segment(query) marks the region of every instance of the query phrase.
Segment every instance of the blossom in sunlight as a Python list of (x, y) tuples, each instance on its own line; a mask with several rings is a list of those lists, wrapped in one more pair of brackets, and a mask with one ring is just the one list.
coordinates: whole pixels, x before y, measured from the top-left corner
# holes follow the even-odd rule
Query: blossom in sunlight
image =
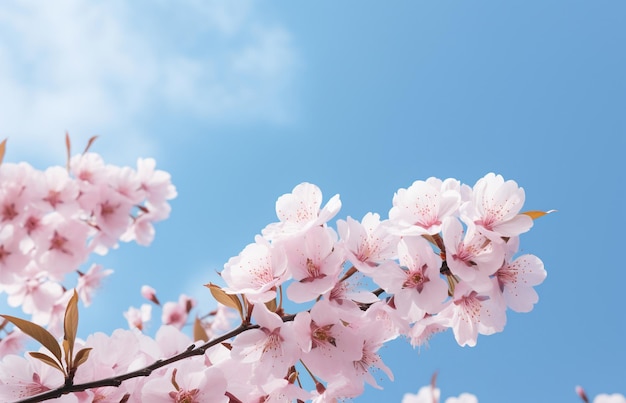
[(502, 176), (490, 173), (476, 182), (473, 188), (472, 200), (462, 207), (462, 215), (466, 216), (477, 225), (478, 229), (486, 236), (495, 241), (503, 237), (517, 236), (529, 230), (533, 226), (533, 221), (529, 216), (519, 213), (525, 201), (524, 189), (519, 187), (515, 181), (509, 180), (505, 182)]
[(287, 264), (287, 259), (282, 250), (278, 250), (263, 238), (256, 236), (255, 243), (247, 245), (239, 255), (230, 259), (225, 265), (221, 275), (228, 286), (223, 290), (233, 294), (244, 293), (251, 302), (266, 302), (276, 297), (276, 287), (288, 279)]
[(123, 314), (128, 322), (129, 328), (136, 328), (143, 331), (144, 326), (151, 318), (152, 306), (148, 304), (142, 304), (140, 308), (131, 307)]
[(100, 286), (103, 279), (114, 272), (110, 269), (102, 270), (102, 266), (97, 264), (93, 264), (86, 273), (79, 273), (78, 282), (76, 288), (78, 294), (85, 306), (89, 306), (91, 303), (91, 299), (96, 289)]
[(315, 226), (323, 225), (335, 216), (341, 208), (341, 202), (338, 194), (333, 196), (322, 209), (322, 191), (315, 185), (306, 182), (298, 185), (292, 191), (292, 193), (286, 194), (279, 197), (276, 203), (276, 212), (279, 222), (267, 225), (262, 231), (263, 236), (267, 239), (272, 241), (296, 236)]

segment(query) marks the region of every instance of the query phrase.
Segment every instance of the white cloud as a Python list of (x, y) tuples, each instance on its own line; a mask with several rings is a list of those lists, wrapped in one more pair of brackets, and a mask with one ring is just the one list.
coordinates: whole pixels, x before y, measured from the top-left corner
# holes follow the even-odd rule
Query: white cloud
[(171, 118), (193, 119), (227, 125), (231, 120), (284, 122), (289, 115), (288, 87), (293, 77), (296, 58), (290, 34), (284, 27), (266, 22), (256, 17), (253, 2), (200, 1), (131, 3), (120, 1), (95, 2), (84, 0), (64, 0), (52, 2), (26, 1), (0, 3), (0, 138), (9, 137), (9, 156), (34, 157), (57, 161), (63, 157), (63, 135), (67, 129), (76, 144), (84, 145), (89, 137), (98, 133), (116, 139), (108, 144), (133, 143), (132, 156), (157, 151), (158, 145), (143, 129), (154, 111)]

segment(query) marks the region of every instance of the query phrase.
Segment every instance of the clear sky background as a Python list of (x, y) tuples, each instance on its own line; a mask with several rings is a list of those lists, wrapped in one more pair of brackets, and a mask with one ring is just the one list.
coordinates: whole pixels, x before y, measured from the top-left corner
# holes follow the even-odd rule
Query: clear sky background
[(179, 192), (170, 219), (157, 225), (156, 241), (148, 249), (128, 244), (95, 261), (115, 270), (89, 308), (81, 310), (80, 334), (128, 326), (121, 312), (144, 302), (138, 292), (143, 283), (155, 287), (161, 300), (175, 300), (182, 291), (197, 298), (206, 312), (213, 306), (203, 283), (220, 281), (215, 274), (275, 217), (274, 201), (303, 180), (320, 185), (326, 199), (339, 192), (344, 206), (337, 218), (360, 217), (372, 210), (386, 218), (394, 192), (418, 179), (454, 177), (470, 185), (492, 170), (526, 188), (526, 210), (559, 210), (541, 219), (521, 239), (522, 251), (542, 258), (549, 276), (539, 288), (540, 302), (530, 314), (510, 313), (504, 333), (479, 338), (476, 348), (458, 347), (450, 331), (432, 338), (429, 348), (414, 350), (401, 339), (382, 349), (383, 358), (395, 374), (395, 383), (378, 374), (383, 391), (369, 388), (356, 402), (399, 401), (405, 392), (417, 392), (437, 370), (443, 398), (471, 391), (483, 402), (578, 402), (573, 386), (582, 384), (592, 396), (602, 392), (626, 392), (625, 268), (623, 253), (626, 140), (626, 4), (622, 1), (369, 1), (268, 2), (136, 1), (53, 1), (0, 3), (0, 138), (9, 137), (6, 161), (26, 160), (40, 168), (65, 163), (64, 136), (67, 129), (78, 149), (93, 135), (101, 135), (93, 147), (110, 163), (134, 164), (137, 157), (156, 157), (158, 167), (170, 172)]

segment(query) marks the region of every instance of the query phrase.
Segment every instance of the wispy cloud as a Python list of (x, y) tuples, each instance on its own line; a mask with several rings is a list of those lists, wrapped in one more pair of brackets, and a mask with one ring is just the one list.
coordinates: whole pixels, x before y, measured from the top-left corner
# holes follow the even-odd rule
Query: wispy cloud
[(136, 153), (155, 153), (158, 146), (143, 129), (155, 114), (172, 118), (193, 119), (218, 124), (228, 124), (232, 121), (265, 121), (280, 123), (287, 121), (290, 114), (288, 92), (298, 62), (290, 33), (283, 26), (259, 18), (252, 1), (227, 2), (191, 0), (176, 2), (142, 2), (65, 0), (52, 2), (25, 1), (0, 4), (0, 137), (9, 137), (13, 155), (44, 158), (51, 153), (56, 161), (63, 153), (63, 135), (67, 129), (78, 144), (95, 134), (119, 137)]

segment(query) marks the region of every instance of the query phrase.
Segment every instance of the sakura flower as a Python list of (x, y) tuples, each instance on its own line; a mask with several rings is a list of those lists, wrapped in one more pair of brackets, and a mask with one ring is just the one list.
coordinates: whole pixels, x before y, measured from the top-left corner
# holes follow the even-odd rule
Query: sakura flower
[(408, 189), (399, 189), (393, 197), (393, 206), (389, 213), (389, 220), (394, 231), (402, 235), (421, 235), (428, 234), (432, 235), (440, 232), (441, 225), (444, 219), (455, 214), (461, 203), (460, 183), (456, 180), (450, 178), (445, 181), (432, 177), (424, 181), (415, 181)]
[(287, 260), (284, 253), (259, 236), (256, 236), (255, 243), (247, 245), (239, 255), (230, 259), (225, 265), (221, 275), (228, 286), (224, 291), (233, 294), (244, 294), (252, 303), (267, 302), (276, 297), (276, 287), (288, 279)]
[(626, 397), (623, 395), (618, 393), (612, 394), (611, 395), (602, 393), (597, 395), (596, 396), (593, 401), (593, 403), (626, 403)]
[(59, 166), (49, 168), (40, 175), (35, 176), (38, 180), (36, 186), (41, 187), (38, 190), (41, 194), (39, 198), (34, 200), (33, 205), (38, 209), (45, 211), (55, 211), (64, 216), (69, 217), (75, 214), (79, 211), (79, 204), (77, 200), (79, 196), (79, 189), (78, 185), (69, 175), (66, 169)]
[(55, 212), (45, 215), (43, 223), (46, 231), (42, 231), (34, 241), (36, 245), (44, 245), (35, 250), (38, 263), (42, 269), (47, 271), (54, 280), (61, 281), (67, 273), (73, 272), (79, 265), (85, 262), (89, 253), (87, 246), (86, 241), (90, 232), (89, 226), (81, 221), (67, 218)]
[(146, 299), (156, 304), (156, 305), (160, 305), (160, 303), (156, 295), (156, 290), (150, 286), (146, 285), (141, 286), (141, 295)]
[(460, 282), (455, 289), (452, 303), (448, 304), (439, 314), (444, 318), (448, 319), (447, 326), (452, 327), (457, 343), (462, 346), (468, 345), (475, 346), (478, 334), (491, 334), (501, 331), (504, 327), (506, 320), (505, 307), (498, 303), (490, 293), (479, 293), (474, 290), (465, 282)]
[(20, 246), (21, 237), (24, 237), (23, 231), (12, 225), (7, 225), (0, 228), (0, 286), (13, 284), (18, 278), (18, 274), (23, 275), (23, 271), (29, 262), (29, 257), (22, 250)]
[[(7, 335), (0, 339), (0, 357), (2, 357), (20, 352), (28, 340), (28, 336), (27, 336), (17, 328), (12, 329)], [(5, 329), (3, 328), (9, 322), (5, 320), (0, 328)]]
[(93, 264), (86, 273), (79, 273), (78, 283), (76, 289), (80, 298), (86, 307), (90, 305), (92, 296), (95, 291), (100, 285), (103, 279), (113, 273), (112, 269), (103, 270), (101, 265)]
[(343, 251), (335, 247), (336, 235), (333, 230), (320, 226), (311, 228), (302, 239), (291, 239), (284, 244), (289, 266), (289, 270), (294, 280), (287, 289), (287, 296), (293, 301), (299, 303), (310, 301), (331, 290), (337, 281), (342, 268), (343, 260)]
[(144, 159), (140, 158), (137, 162), (137, 177), (140, 183), (140, 187), (146, 192), (146, 198), (151, 204), (156, 205), (162, 204), (166, 200), (174, 199), (177, 195), (176, 188), (172, 185), (170, 173), (160, 170), (155, 170), (156, 164), (155, 160), (151, 158)]
[[(62, 386), (64, 382), (64, 378), (62, 373), (56, 369), (38, 360), (31, 357), (25, 358), (13, 355), (4, 356), (0, 368), (0, 401), (10, 402), (20, 400), (24, 398), (36, 395)], [(60, 402), (77, 402), (76, 396), (71, 395), (64, 395), (57, 400)]]
[(362, 353), (360, 359), (354, 361), (351, 369), (341, 373), (349, 379), (356, 391), (358, 391), (358, 395), (362, 393), (364, 381), (376, 388), (380, 389), (380, 387), (376, 382), (370, 371), (373, 370), (379, 370), (385, 373), (391, 381), (394, 378), (392, 372), (383, 362), (377, 352), (384, 343), (388, 335), (385, 328), (380, 326), (374, 321), (365, 321), (354, 327), (363, 337), (363, 342), (361, 346)]
[(262, 231), (263, 236), (267, 239), (272, 241), (297, 236), (302, 233), (315, 226), (323, 225), (335, 216), (341, 207), (341, 202), (338, 195), (333, 196), (322, 209), (321, 207), (322, 199), (321, 190), (316, 186), (307, 182), (297, 185), (291, 193), (280, 196), (276, 203), (276, 212), (280, 222), (267, 225)]
[(544, 268), (543, 262), (536, 256), (527, 254), (519, 257), (513, 261), (505, 264), (495, 272), (495, 276), (497, 280), (497, 286), (502, 293), (508, 307), (517, 312), (530, 312), (535, 304), (538, 300), (538, 296), (533, 287), (542, 283), (547, 274)]
[(173, 302), (168, 302), (163, 305), (162, 314), (162, 323), (165, 325), (173, 325), (180, 329), (185, 325), (189, 313), (196, 303), (193, 299), (186, 296), (187, 295), (181, 294), (177, 303)]
[[(354, 361), (360, 360), (362, 353), (361, 347), (363, 339), (356, 331), (345, 326), (341, 320), (340, 313), (325, 300), (321, 300), (314, 305), (310, 312), (305, 311), (298, 313), (294, 321), (294, 330), (297, 341), (303, 352), (302, 360), (310, 370), (323, 380), (330, 381), (341, 371), (339, 368), (351, 366)], [(327, 364), (333, 362), (332, 366)]]
[(29, 270), (24, 271), (25, 276), (19, 281), (4, 288), (8, 295), (7, 301), (10, 306), (15, 307), (20, 306), (25, 313), (33, 315), (32, 320), (36, 323), (42, 325), (48, 324), (52, 314), (52, 310), (56, 302), (63, 294), (63, 288), (60, 284), (50, 280), (45, 274), (37, 270), (31, 265)]
[(269, 311), (264, 304), (256, 304), (252, 316), (261, 328), (249, 330), (238, 335), (232, 343), (232, 357), (236, 362), (253, 363), (253, 382), (262, 382), (270, 376), (281, 378), (285, 376), (289, 367), (295, 364), (300, 357), (300, 349), (297, 344), (293, 329), (293, 323), (283, 323), (282, 319), (275, 313)]
[(440, 277), (441, 258), (436, 254), (426, 240), (420, 237), (403, 238), (398, 245), (398, 253), (401, 266), (389, 264), (384, 270), (375, 271), (373, 278), (387, 293), (394, 295), (394, 302), (396, 307), (401, 315), (408, 318), (413, 322), (423, 317), (425, 313), (435, 313), (441, 310), (443, 301), (447, 298), (448, 284)]
[(348, 260), (360, 271), (367, 274), (372, 272), (380, 263), (386, 260), (395, 258), (396, 254), (396, 246), (399, 239), (396, 235), (390, 234), (385, 224), (381, 222), (379, 214), (367, 213), (360, 223), (349, 216), (346, 221), (340, 220), (337, 221), (337, 228), (342, 241), (341, 245), (347, 253)]
[(519, 187), (515, 181), (510, 180), (505, 182), (502, 176), (489, 173), (474, 184), (472, 200), (464, 205), (461, 213), (476, 224), (479, 230), (492, 240), (497, 241), (502, 237), (516, 236), (529, 230), (533, 224), (532, 220), (529, 216), (519, 213), (525, 200), (524, 189)]
[(142, 304), (140, 308), (130, 307), (127, 311), (123, 313), (124, 316), (128, 322), (129, 328), (136, 328), (142, 330), (147, 322), (151, 319), (152, 306), (148, 304)]
[(161, 376), (153, 377), (144, 384), (141, 394), (142, 401), (158, 403), (227, 403), (230, 399), (225, 395), (227, 382), (220, 370), (212, 367), (206, 367), (202, 359), (193, 358), (182, 361), (174, 368), (168, 368), (167, 372)]
[(493, 242), (488, 238), (476, 231), (473, 223), (469, 223), (465, 234), (459, 220), (451, 217), (445, 220), (442, 227), (442, 235), (446, 251), (446, 262), (448, 267), (453, 274), (458, 276), (464, 281), (470, 282), (477, 291), (481, 287), (490, 288), (489, 276), (493, 274), (501, 266), (504, 259), (504, 251), (501, 245)]

